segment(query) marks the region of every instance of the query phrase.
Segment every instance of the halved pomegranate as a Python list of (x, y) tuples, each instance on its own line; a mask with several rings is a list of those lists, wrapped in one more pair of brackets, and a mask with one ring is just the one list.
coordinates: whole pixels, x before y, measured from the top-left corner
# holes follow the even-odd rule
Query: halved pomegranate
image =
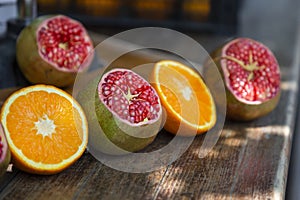
[[(122, 154), (128, 152), (133, 152), (141, 150), (151, 143), (155, 138), (161, 127), (162, 115), (162, 107), (158, 95), (152, 86), (138, 74), (130, 70), (126, 69), (117, 68), (109, 71), (102, 76), (100, 80), (91, 82), (87, 89), (80, 92), (78, 100), (87, 114), (87, 118), (90, 125), (89, 146), (108, 154)], [(95, 110), (92, 110), (93, 106), (94, 103)], [(96, 126), (100, 126), (102, 131)], [(113, 145), (109, 144), (108, 139)], [(92, 115), (96, 112), (96, 116)]]
[(222, 75), (227, 91), (227, 113), (228, 117), (238, 120), (251, 120), (267, 114), (273, 110), (278, 103), (280, 96), (280, 69), (277, 61), (271, 50), (261, 43), (248, 38), (238, 38), (229, 42), (214, 52), (211, 57), (217, 65)]
[(11, 157), (10, 151), (6, 139), (2, 125), (0, 123), (0, 177), (5, 173), (9, 164)]
[(88, 68), (93, 58), (93, 44), (87, 32), (81, 23), (63, 15), (58, 15), (56, 16), (43, 16), (36, 19), (21, 32), (17, 40), (16, 51), (17, 62), (21, 70), (27, 79), (33, 83), (41, 83), (50, 84), (63, 87), (71, 84), (74, 82), (77, 72), (82, 72)]

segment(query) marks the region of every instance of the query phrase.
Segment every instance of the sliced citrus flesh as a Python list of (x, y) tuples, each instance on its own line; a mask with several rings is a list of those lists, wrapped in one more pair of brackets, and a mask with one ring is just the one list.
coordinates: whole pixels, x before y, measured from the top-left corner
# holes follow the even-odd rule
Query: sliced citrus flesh
[(184, 136), (191, 136), (204, 133), (213, 127), (216, 122), (216, 108), (211, 93), (199, 74), (191, 68), (182, 64), (181, 63), (169, 60), (164, 60), (155, 64), (150, 79), (160, 98), (163, 106), (165, 108), (167, 117), (164, 127), (168, 132)]
[(86, 117), (81, 107), (69, 94), (62, 90), (52, 86), (42, 85), (37, 85), (24, 88), (13, 93), (5, 102), (1, 110), (1, 120), (6, 133), (8, 143), (12, 153), (13, 162), (15, 166), (27, 172), (37, 174), (52, 174), (57, 173), (65, 169), (75, 162), (83, 153), (87, 145), (88, 137), (88, 130)]

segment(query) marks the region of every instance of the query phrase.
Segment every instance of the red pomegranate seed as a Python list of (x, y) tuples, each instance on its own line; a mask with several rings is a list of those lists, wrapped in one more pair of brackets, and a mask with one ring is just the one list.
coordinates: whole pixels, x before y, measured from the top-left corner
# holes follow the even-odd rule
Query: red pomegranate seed
[(152, 86), (138, 75), (131, 71), (121, 69), (123, 70), (110, 72), (104, 79), (99, 88), (99, 95), (103, 102), (122, 119), (127, 121), (131, 123), (139, 123), (145, 121), (152, 120), (157, 118), (160, 110), (160, 105), (158, 97)]

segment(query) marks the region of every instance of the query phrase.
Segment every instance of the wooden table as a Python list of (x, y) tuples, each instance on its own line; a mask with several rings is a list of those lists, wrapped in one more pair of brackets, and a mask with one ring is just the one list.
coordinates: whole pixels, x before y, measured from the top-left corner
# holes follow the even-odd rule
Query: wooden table
[[(279, 104), (275, 110), (267, 116), (248, 123), (242, 123), (227, 121), (218, 142), (205, 158), (199, 159), (197, 151), (202, 143), (205, 135), (197, 136), (188, 150), (175, 162), (156, 171), (145, 173), (127, 173), (109, 168), (98, 161), (88, 153), (84, 154), (76, 163), (66, 170), (56, 175), (46, 176), (33, 175), (22, 172), (14, 168), (12, 172), (8, 173), (0, 180), (0, 199), (233, 199), (239, 198), (260, 199), (284, 199), (292, 139), (295, 122), (299, 74), (300, 39), (298, 38), (295, 51), (294, 60), (289, 66), (281, 66), (282, 76), (282, 94)], [(150, 148), (154, 148), (171, 140), (173, 136), (163, 131), (157, 138)], [(110, 45), (106, 52), (112, 52), (124, 47), (117, 42)], [(0, 91), (0, 100), (2, 101), (15, 89), (9, 89)], [(136, 62), (143, 62), (148, 60), (146, 55), (133, 55)], [(97, 43), (103, 40), (103, 37), (92, 33), (93, 40)], [(131, 57), (127, 57), (128, 65)]]

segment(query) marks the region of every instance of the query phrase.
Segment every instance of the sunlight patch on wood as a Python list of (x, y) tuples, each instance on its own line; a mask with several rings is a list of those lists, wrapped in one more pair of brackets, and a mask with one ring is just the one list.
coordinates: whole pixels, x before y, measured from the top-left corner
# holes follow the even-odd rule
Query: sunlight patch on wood
[(289, 126), (285, 125), (272, 125), (272, 126), (254, 127), (248, 128), (246, 129), (247, 133), (247, 135), (249, 138), (257, 140), (262, 139), (261, 137), (262, 137), (263, 135), (264, 139), (268, 139), (273, 135), (275, 135), (287, 137), (289, 136), (291, 131)]

